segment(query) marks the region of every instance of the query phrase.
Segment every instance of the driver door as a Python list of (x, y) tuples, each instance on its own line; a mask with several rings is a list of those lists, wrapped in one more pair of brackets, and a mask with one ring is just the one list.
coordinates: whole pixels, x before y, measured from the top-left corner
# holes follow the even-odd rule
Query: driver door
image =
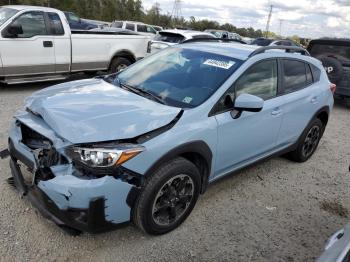
[[(219, 103), (221, 109), (215, 116), (218, 126), (218, 133), (217, 156), (215, 166), (215, 176), (220, 176), (246, 165), (262, 157), (268, 155), (276, 149), (276, 143), (281, 125), (283, 113), (281, 107), (284, 102), (283, 96), (278, 96), (278, 77), (277, 73), (278, 64), (276, 59), (270, 59), (252, 65), (236, 82), (226, 93)], [(264, 99), (264, 106), (262, 111), (256, 113), (252, 112), (242, 112), (242, 115), (234, 120), (235, 113), (232, 109), (234, 99), (244, 92)]]
[(0, 45), (1, 46), (0, 50), (4, 71), (4, 75), (8, 76), (23, 75), (29, 75), (51, 73), (55, 73), (55, 62), (54, 41), (53, 36), (50, 36), (48, 30), (45, 20), (45, 13), (38, 11), (29, 11), (31, 12), (26, 12), (20, 15), (12, 22), (22, 27), (23, 33), (16, 36), (7, 37), (5, 32), (2, 33), (2, 37)]

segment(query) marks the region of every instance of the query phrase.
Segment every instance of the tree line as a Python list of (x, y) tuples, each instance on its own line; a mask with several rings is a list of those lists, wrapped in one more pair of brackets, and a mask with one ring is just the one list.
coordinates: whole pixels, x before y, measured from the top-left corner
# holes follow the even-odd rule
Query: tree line
[(0, 0), (0, 5), (15, 4), (36, 5), (53, 7), (65, 11), (71, 11), (84, 18), (110, 22), (114, 20), (127, 20), (140, 21), (149, 24), (162, 26), (166, 28), (172, 28), (177, 27), (193, 29), (202, 31), (206, 29), (219, 29), (237, 33), (245, 37), (250, 37), (254, 38), (261, 37), (265, 34), (262, 30), (256, 30), (252, 27), (246, 28), (239, 28), (229, 23), (219, 24), (217, 21), (205, 19), (196, 19), (195, 17), (174, 19), (170, 13), (163, 13), (161, 7), (158, 3), (154, 4), (150, 9), (146, 10), (144, 8), (141, 0)]

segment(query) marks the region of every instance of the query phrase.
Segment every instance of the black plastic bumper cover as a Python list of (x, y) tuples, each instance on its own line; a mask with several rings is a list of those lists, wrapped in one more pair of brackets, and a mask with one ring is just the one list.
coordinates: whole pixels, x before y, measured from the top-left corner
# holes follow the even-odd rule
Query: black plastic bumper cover
[(45, 217), (51, 220), (59, 226), (66, 227), (81, 231), (92, 233), (100, 233), (116, 229), (129, 223), (114, 224), (105, 220), (105, 198), (98, 198), (91, 200), (88, 209), (74, 209), (60, 210), (57, 206), (41, 189), (36, 186), (27, 186), (24, 181), (22, 173), (16, 159), (12, 157), (10, 161), (10, 165), (15, 185), (20, 194), (28, 199), (41, 213)]
[(344, 87), (340, 87), (340, 86), (336, 88), (335, 94), (340, 96), (349, 97), (350, 97), (350, 88)]

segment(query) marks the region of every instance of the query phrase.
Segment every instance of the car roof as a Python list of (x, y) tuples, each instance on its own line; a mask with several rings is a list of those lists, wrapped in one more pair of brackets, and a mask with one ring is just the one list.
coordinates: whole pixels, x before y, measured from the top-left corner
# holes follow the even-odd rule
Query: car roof
[(185, 48), (195, 49), (201, 51), (209, 52), (238, 59), (242, 60), (246, 60), (252, 52), (253, 52), (260, 47), (258, 46), (247, 45), (231, 42), (227, 43), (217, 42), (193, 42), (189, 43), (182, 44), (180, 45), (187, 47)]
[(203, 35), (214, 36), (211, 34), (206, 32), (191, 30), (172, 29), (167, 29), (169, 30), (163, 30), (159, 32), (162, 33), (169, 33), (178, 34), (182, 35), (186, 37), (190, 37), (198, 35)]
[(314, 39), (310, 41), (309, 46), (316, 44), (320, 44), (327, 45), (329, 44), (334, 45), (345, 45), (349, 46), (350, 44), (350, 39), (342, 38), (325, 38), (321, 39)]
[(225, 30), (217, 29), (206, 29), (205, 32), (220, 32), (232, 34), (240, 36), (238, 33)]
[(131, 23), (136, 24), (149, 25), (142, 22), (137, 21), (123, 20), (116, 20), (112, 22), (116, 22)]
[(209, 32), (208, 31), (222, 32), (229, 32), (229, 31), (218, 29), (206, 29), (205, 31)]
[(284, 41), (291, 42), (295, 42), (289, 39), (274, 39), (273, 42)]
[(19, 11), (26, 10), (38, 10), (46, 12), (52, 11), (57, 12), (58, 10), (53, 8), (47, 7), (36, 6), (24, 5), (7, 5), (2, 7), (14, 9)]
[[(201, 51), (213, 53), (241, 60), (247, 60), (252, 53), (256, 50), (263, 47), (258, 46), (242, 44), (234, 42), (211, 42), (195, 42), (180, 44), (186, 48), (193, 49)], [(269, 50), (264, 53), (267, 54), (274, 54), (274, 55), (278, 54), (279, 57), (290, 57), (294, 55), (306, 61), (311, 61), (315, 62), (315, 59), (309, 56), (303, 56), (299, 54), (287, 53), (277, 49), (275, 50)]]

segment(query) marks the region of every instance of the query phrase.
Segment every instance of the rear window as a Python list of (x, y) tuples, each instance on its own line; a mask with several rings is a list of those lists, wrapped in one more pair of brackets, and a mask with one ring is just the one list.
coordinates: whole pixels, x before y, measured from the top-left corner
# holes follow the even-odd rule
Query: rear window
[(111, 24), (111, 27), (120, 28), (122, 28), (123, 24), (122, 22), (118, 21), (114, 22)]
[(138, 24), (137, 27), (137, 32), (147, 32), (147, 28), (146, 25), (142, 25)]
[(309, 64), (306, 64), (306, 70), (307, 84), (309, 84), (313, 83), (313, 78), (310, 66)]
[(305, 87), (309, 84), (308, 82), (310, 77), (307, 73), (306, 67), (307, 65), (303, 62), (295, 60), (288, 60), (286, 59), (282, 61), (283, 65), (284, 74), (283, 77), (284, 89), (285, 93), (288, 93), (296, 91)]
[(58, 14), (54, 13), (48, 13), (48, 15), (50, 22), (51, 30), (51, 34), (56, 35), (64, 35), (64, 29), (60, 18)]
[(183, 35), (171, 33), (164, 32), (160, 32), (154, 39), (154, 40), (159, 41), (171, 43), (179, 43), (183, 42), (185, 38), (184, 37)]
[(314, 82), (318, 82), (320, 79), (321, 74), (321, 70), (315, 66), (313, 65), (311, 65), (311, 68)]
[(135, 25), (134, 24), (126, 23), (126, 27), (125, 28), (132, 31), (135, 31)]
[(315, 44), (313, 45), (312, 46), (310, 52), (312, 56), (316, 56), (328, 54), (332, 54), (343, 57), (345, 59), (350, 60), (350, 46), (333, 45), (319, 44)]
[(272, 42), (272, 40), (270, 39), (258, 39), (254, 40), (251, 44), (251, 45), (266, 46), (270, 45)]
[(214, 36), (208, 35), (196, 35), (191, 37), (194, 39), (209, 38), (216, 38)]

